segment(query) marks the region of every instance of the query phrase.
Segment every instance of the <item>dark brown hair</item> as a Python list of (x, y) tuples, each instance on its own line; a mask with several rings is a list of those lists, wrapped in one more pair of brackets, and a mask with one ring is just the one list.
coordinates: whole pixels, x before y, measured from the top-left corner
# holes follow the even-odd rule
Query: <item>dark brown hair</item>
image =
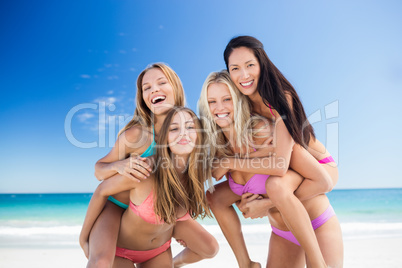
[[(225, 49), (224, 54), (224, 58), (227, 70), (229, 71), (228, 64), (229, 57), (235, 48), (244, 47), (248, 48), (252, 50), (260, 65), (260, 77), (258, 83), (258, 91), (263, 100), (265, 105), (269, 108), (269, 105), (277, 111), (283, 119), (286, 126), (290, 134), (295, 142), (305, 147), (308, 146), (311, 135), (315, 140), (315, 135), (313, 127), (309, 123), (305, 112), (299, 97), (292, 85), (279, 70), (270, 60), (267, 55), (261, 42), (255, 38), (250, 36), (239, 36), (230, 40)], [(291, 95), (292, 100), (293, 110), (287, 100), (286, 95), (287, 94)]]

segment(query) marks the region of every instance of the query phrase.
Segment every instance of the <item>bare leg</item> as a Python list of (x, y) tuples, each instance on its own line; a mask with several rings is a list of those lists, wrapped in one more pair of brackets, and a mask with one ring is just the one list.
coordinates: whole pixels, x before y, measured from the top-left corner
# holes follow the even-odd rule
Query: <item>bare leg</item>
[(108, 201), (105, 206), (102, 212), (99, 216), (94, 225), (91, 231), (89, 238), (89, 258), (88, 262), (87, 267), (94, 267), (99, 268), (108, 267), (112, 267), (115, 256), (116, 247), (118, 234), (120, 226), (121, 218), (122, 214), (124, 211), (123, 209)]
[(227, 181), (225, 181), (215, 186), (215, 190), (211, 195), (208, 191), (207, 196), (210, 207), (222, 231), (234, 253), (240, 268), (247, 267), (261, 267), (259, 263), (252, 262), (249, 256), (241, 229), (241, 223), (232, 205), (241, 198), (232, 192)]
[(278, 267), (285, 268), (305, 268), (305, 253), (303, 249), (299, 246), (271, 232), (271, 236), (269, 246), (267, 265), (266, 268), (274, 268)]
[(342, 234), (339, 222), (337, 217), (335, 215), (324, 224), (315, 230), (316, 235), (323, 255), (325, 260), (329, 267), (334, 268), (343, 268), (343, 243)]
[(322, 254), (308, 214), (302, 203), (294, 194), (295, 189), (300, 185), (302, 178), (299, 174), (291, 170), (288, 170), (284, 177), (270, 176), (266, 183), (267, 194), (280, 212), (283, 219), (286, 225), (296, 238), (306, 253), (311, 263), (312, 267), (327, 267)]
[(113, 268), (131, 268), (135, 267), (135, 266), (132, 261), (129, 260), (124, 258), (118, 257), (116, 256), (113, 263)]
[(154, 267), (161, 268), (172, 268), (173, 263), (172, 258), (171, 248), (169, 246), (169, 249), (164, 252), (145, 262), (138, 264), (137, 263), (137, 268), (156, 268)]
[(208, 232), (196, 221), (190, 218), (189, 220), (177, 222), (174, 230), (173, 237), (177, 239), (183, 240), (187, 245), (185, 249), (183, 250), (173, 259), (174, 267), (181, 267), (187, 264), (194, 263), (206, 258), (211, 258), (215, 256), (219, 250), (219, 246), (215, 238)]

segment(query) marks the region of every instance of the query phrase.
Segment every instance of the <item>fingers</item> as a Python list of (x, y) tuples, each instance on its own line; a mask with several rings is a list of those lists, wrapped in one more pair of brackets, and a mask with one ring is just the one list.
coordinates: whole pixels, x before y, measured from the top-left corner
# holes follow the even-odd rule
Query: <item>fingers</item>
[(251, 193), (244, 193), (241, 198), (244, 199), (246, 199), (252, 196), (253, 195), (255, 194)]
[(186, 247), (187, 247), (187, 244), (183, 241), (185, 240), (177, 239), (176, 240), (181, 246)]
[(130, 159), (130, 168), (136, 168), (140, 170), (140, 171), (142, 170), (144, 174), (148, 172), (152, 172), (152, 168), (150, 166), (147, 162), (147, 158), (138, 157), (131, 156)]

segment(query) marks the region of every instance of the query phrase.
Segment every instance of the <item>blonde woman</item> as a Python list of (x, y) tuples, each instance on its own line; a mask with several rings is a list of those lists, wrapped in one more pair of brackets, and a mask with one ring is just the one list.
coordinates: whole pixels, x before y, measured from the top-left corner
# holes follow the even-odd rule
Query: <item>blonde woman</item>
[[(224, 71), (210, 74), (204, 83), (199, 102), (200, 115), (209, 120), (204, 119), (205, 127), (209, 131), (210, 142), (215, 149), (215, 157), (232, 161), (237, 161), (238, 165), (229, 168), (224, 166), (224, 161), (218, 162), (218, 174), (222, 174), (222, 169), (227, 173), (228, 181), (218, 184), (214, 193), (208, 195), (210, 206), (224, 234), (233, 250), (240, 267), (260, 267), (260, 264), (251, 261), (241, 232), (240, 222), (231, 204), (240, 201), (242, 195), (248, 193), (254, 194), (253, 198), (265, 203), (265, 215), (269, 213), (270, 221), (273, 229), (287, 230), (288, 226), (284, 215), (288, 213), (277, 205), (295, 198), (299, 202), (293, 193), (302, 183), (302, 177), (296, 171), (300, 173), (309, 182), (315, 184), (320, 184), (322, 179), (330, 177), (323, 167), (304, 149), (298, 145), (293, 145), (289, 166), (294, 170), (288, 170), (287, 175), (280, 177), (285, 160), (277, 157), (271, 153), (275, 151), (275, 136), (272, 145), (267, 144), (272, 140), (268, 138), (274, 125), (273, 122), (260, 117), (250, 116), (251, 108), (245, 96), (240, 93), (230, 78), (228, 72)], [(296, 243), (308, 236), (319, 237), (323, 242), (319, 245), (326, 251), (337, 249), (333, 254), (324, 260), (331, 264), (340, 262), (339, 250), (342, 244), (339, 224), (326, 196), (316, 193), (314, 198), (300, 194), (296, 191), (296, 196), (303, 200), (312, 198), (302, 203), (302, 208), (311, 220), (320, 219), (319, 226), (315, 233), (311, 227), (312, 232), (297, 234), (292, 230), (297, 238)], [(303, 250), (281, 252), (284, 257), (281, 262), (272, 267), (304, 267), (306, 260), (299, 257), (293, 260), (294, 252), (299, 253)], [(273, 200), (260, 200), (262, 196), (267, 197), (276, 196)], [(307, 254), (309, 267), (314, 267), (318, 264), (311, 263)], [(296, 218), (295, 222), (303, 222), (303, 217)], [(268, 268), (270, 263), (271, 253), (268, 258)], [(270, 248), (273, 240), (274, 234), (272, 234)], [(291, 265), (285, 264), (290, 259)], [(334, 243), (329, 243), (333, 237)]]
[(139, 182), (122, 175), (115, 175), (101, 183), (96, 190), (89, 205), (87, 215), (83, 226), (82, 235), (88, 237), (89, 231), (107, 200), (108, 196), (124, 191), (130, 191), (130, 206), (123, 214), (117, 242), (116, 255), (113, 267), (133, 267), (133, 264), (141, 264), (137, 267), (172, 267), (173, 262), (170, 250), (170, 243), (174, 227), (176, 222), (210, 215), (205, 197), (204, 186), (204, 178), (209, 175), (209, 167), (205, 159), (205, 150), (203, 144), (203, 132), (198, 118), (190, 109), (177, 107), (169, 111), (161, 128), (159, 140), (155, 157), (155, 172), (150, 175), (148, 179)]
[[(154, 154), (157, 139), (159, 138), (160, 130), (168, 111), (174, 106), (184, 106), (185, 102), (184, 91), (180, 80), (176, 73), (168, 66), (162, 63), (157, 63), (151, 65), (141, 72), (137, 80), (136, 107), (133, 119), (120, 131), (117, 141), (111, 151), (97, 162), (95, 166), (95, 175), (99, 181), (106, 180), (117, 174), (125, 176), (135, 181), (146, 180), (150, 173), (151, 169), (145, 158)], [(111, 267), (115, 256), (116, 244), (122, 213), (128, 208), (129, 200), (128, 191), (111, 196), (91, 229), (89, 239), (80, 235), (80, 243), (88, 259), (88, 267)], [(175, 267), (179, 267), (187, 263), (195, 262), (205, 258), (210, 258), (214, 256), (219, 248), (215, 238), (211, 235), (194, 220), (189, 220), (177, 223), (174, 232), (174, 237), (185, 242), (187, 246), (174, 260)], [(194, 230), (191, 234), (187, 230)]]

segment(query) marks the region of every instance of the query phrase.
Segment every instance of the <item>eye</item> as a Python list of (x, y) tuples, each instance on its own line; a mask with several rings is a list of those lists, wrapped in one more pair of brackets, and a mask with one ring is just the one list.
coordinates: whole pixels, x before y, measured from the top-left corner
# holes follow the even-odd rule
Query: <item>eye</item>
[(187, 129), (194, 129), (194, 125), (189, 125), (188, 124)]
[(210, 104), (216, 103), (216, 101), (208, 101), (209, 105)]
[(168, 131), (172, 132), (178, 131), (178, 128), (173, 128)]
[(256, 64), (251, 63), (247, 66), (250, 67), (252, 67)]
[(224, 101), (230, 101), (231, 99), (232, 98), (228, 98), (224, 99)]
[(167, 81), (161, 81), (160, 84), (161, 85), (167, 84)]
[(239, 69), (236, 67), (233, 67), (231, 70), (231, 71), (235, 71)]
[(143, 91), (146, 91), (150, 89), (150, 87), (145, 87), (144, 86)]

